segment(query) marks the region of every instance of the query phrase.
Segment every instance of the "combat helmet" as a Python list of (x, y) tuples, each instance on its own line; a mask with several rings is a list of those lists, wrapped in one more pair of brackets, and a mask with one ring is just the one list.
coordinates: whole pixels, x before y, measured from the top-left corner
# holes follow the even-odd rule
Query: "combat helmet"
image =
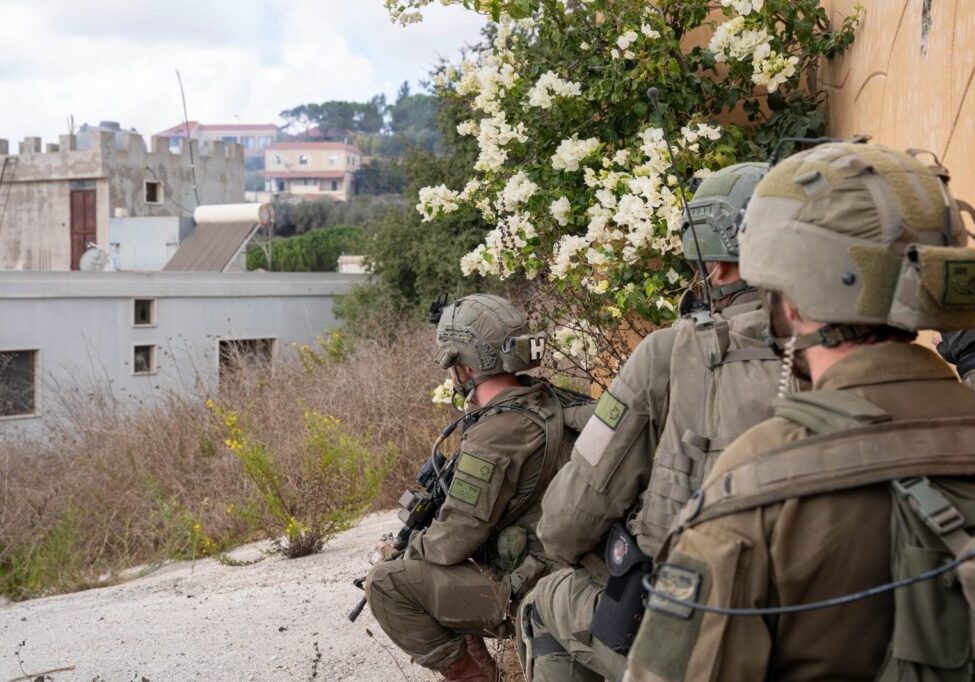
[[(768, 171), (768, 163), (740, 163), (722, 169), (705, 178), (698, 187), (687, 207), (687, 214), (681, 227), (684, 256), (691, 264), (716, 261), (735, 262), (739, 260), (738, 230), (742, 214), (756, 186)], [(749, 287), (742, 281), (710, 291), (713, 298), (719, 299)]]
[(448, 369), (456, 365), (465, 365), (478, 371), (478, 376), (471, 388), (485, 379), (503, 373), (516, 373), (529, 370), (539, 365), (545, 348), (545, 334), (530, 334), (523, 314), (507, 300), (495, 295), (473, 294), (444, 305), (437, 325), (436, 340), (439, 350), (435, 360), (441, 368)]
[(919, 160), (923, 152), (902, 152), (881, 146), (834, 141), (794, 155), (774, 166), (758, 185), (746, 211), (741, 230), (740, 274), (754, 286), (785, 293), (804, 318), (827, 324), (811, 338), (802, 340), (804, 347), (819, 344), (830, 346), (865, 336), (873, 326), (884, 325), (910, 331), (925, 329), (951, 330), (975, 326), (975, 249), (963, 248), (967, 236), (958, 203), (947, 190), (948, 173), (933, 156), (931, 165)]

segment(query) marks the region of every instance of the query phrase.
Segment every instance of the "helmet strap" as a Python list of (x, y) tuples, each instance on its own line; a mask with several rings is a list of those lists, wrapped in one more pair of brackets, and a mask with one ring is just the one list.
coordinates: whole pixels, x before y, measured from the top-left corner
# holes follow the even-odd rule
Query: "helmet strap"
[(742, 279), (726, 285), (711, 287), (712, 300), (716, 303), (722, 299), (745, 291), (751, 289), (750, 285)]
[(791, 345), (793, 353), (817, 346), (828, 348), (834, 348), (846, 342), (858, 342), (868, 338), (873, 331), (873, 327), (869, 325), (847, 324), (827, 324), (814, 331), (800, 335), (795, 335), (788, 339), (775, 337), (768, 327), (763, 332), (763, 337), (770, 348), (779, 358), (786, 358), (786, 349)]

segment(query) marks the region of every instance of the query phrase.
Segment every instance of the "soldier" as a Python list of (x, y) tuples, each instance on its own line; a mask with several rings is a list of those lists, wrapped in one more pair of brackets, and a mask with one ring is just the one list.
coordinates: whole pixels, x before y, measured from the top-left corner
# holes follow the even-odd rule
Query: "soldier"
[[(625, 666), (626, 653), (643, 613), (641, 580), (677, 512), (699, 485), (716, 455), (744, 430), (770, 416), (781, 364), (760, 337), (767, 322), (757, 293), (738, 274), (737, 224), (742, 210), (767, 167), (763, 164), (746, 163), (726, 168), (703, 180), (688, 208), (695, 224), (683, 230), (684, 254), (691, 263), (703, 262), (715, 310), (700, 309), (685, 315), (671, 328), (655, 331), (642, 341), (599, 402), (596, 412), (579, 437), (569, 463), (557, 474), (544, 498), (538, 532), (548, 555), (577, 567), (559, 570), (541, 580), (525, 601), (518, 622), (521, 632), (521, 656), (529, 679), (549, 681), (616, 679)], [(599, 549), (605, 544), (611, 553), (608, 571)]]
[(941, 341), (937, 344), (937, 349), (944, 359), (956, 366), (961, 377), (970, 387), (975, 388), (975, 328), (963, 331), (954, 331), (943, 334)]
[[(765, 290), (772, 334), (795, 372), (812, 380), (815, 390), (778, 400), (774, 417), (747, 432), (723, 453), (698, 492), (681, 512), (661, 554), (645, 618), (630, 653), (625, 681), (908, 679), (970, 680), (972, 675), (971, 616), (959, 583), (966, 584), (965, 563), (949, 561), (973, 549), (967, 529), (975, 523), (975, 396), (933, 352), (912, 342), (918, 328), (959, 329), (975, 323), (975, 250), (955, 248), (966, 239), (961, 217), (946, 187), (944, 168), (924, 165), (913, 156), (875, 145), (831, 143), (797, 154), (775, 166), (757, 188), (746, 213), (741, 236), (741, 271), (749, 282)], [(935, 578), (893, 591), (892, 580), (915, 579), (930, 568)]]
[(502, 297), (474, 294), (456, 301), (443, 309), (437, 329), (438, 364), (450, 373), (456, 388), (465, 398), (468, 412), (446, 501), (430, 528), (413, 535), (403, 557), (377, 564), (366, 579), (366, 595), (374, 616), (391, 639), (421, 665), (441, 672), (447, 680), (494, 681), (498, 670), (481, 637), (501, 637), (510, 601), (518, 599), (549, 566), (535, 532), (542, 493), (559, 466), (568, 458), (568, 448), (562, 446), (564, 410), (555, 389), (543, 382), (516, 374), (538, 366), (544, 347), (544, 335), (529, 335), (523, 315)]

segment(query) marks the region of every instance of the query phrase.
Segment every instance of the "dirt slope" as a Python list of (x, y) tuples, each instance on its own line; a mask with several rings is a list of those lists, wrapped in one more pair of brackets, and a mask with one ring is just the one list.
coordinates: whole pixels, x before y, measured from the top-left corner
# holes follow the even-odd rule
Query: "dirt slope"
[[(321, 554), (297, 560), (270, 557), (249, 567), (224, 566), (211, 559), (171, 564), (147, 576), (112, 587), (0, 606), (0, 682), (61, 668), (72, 669), (48, 674), (55, 680), (113, 681), (214, 680), (351, 680), (394, 682), (401, 680), (431, 681), (437, 677), (410, 663), (387, 639), (366, 609), (355, 625), (346, 621), (347, 614), (362, 594), (349, 581), (366, 570), (366, 556), (380, 534), (398, 528), (393, 513), (370, 515), (356, 527), (332, 540)], [(245, 559), (260, 556), (260, 546), (252, 545), (233, 552), (235, 558)]]

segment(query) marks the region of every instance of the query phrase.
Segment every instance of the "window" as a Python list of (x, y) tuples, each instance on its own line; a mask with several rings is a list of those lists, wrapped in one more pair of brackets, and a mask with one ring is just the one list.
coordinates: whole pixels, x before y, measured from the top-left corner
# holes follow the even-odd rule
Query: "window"
[(177, 136), (175, 137), (169, 137), (169, 148), (171, 152), (179, 152), (181, 147), (181, 138)]
[(237, 143), (239, 139), (235, 136), (222, 136), (221, 138), (224, 143), (226, 144), (230, 144)]
[(134, 326), (150, 326), (155, 325), (155, 299), (134, 299)]
[(143, 375), (155, 373), (156, 369), (155, 363), (156, 359), (156, 347), (153, 345), (141, 345), (134, 347), (133, 364), (133, 373), (139, 375)]
[(277, 190), (278, 192), (282, 192), (286, 191), (286, 184), (284, 180), (277, 180), (276, 183)]
[(0, 351), (0, 418), (9, 417), (31, 416), (37, 414), (37, 383), (36, 378), (37, 350), (19, 350), (17, 351)]
[(269, 338), (258, 338), (256, 339), (228, 339), (219, 341), (219, 375), (221, 382), (235, 379), (243, 372), (268, 370), (272, 368), (275, 339)]
[(272, 156), (272, 164), (274, 165), (278, 165), (278, 166), (282, 164), (282, 160), (280, 156), (276, 154)]
[(145, 181), (145, 202), (149, 204), (163, 204), (163, 188), (161, 182)]
[(335, 180), (334, 180), (332, 181), (331, 182), (331, 191), (335, 192), (339, 190), (339, 181)]
[(338, 158), (340, 158), (336, 155), (332, 155), (330, 156), (329, 157), (329, 164), (332, 165), (336, 165), (338, 162)]
[(299, 156), (299, 165), (303, 165), (306, 166), (309, 164), (309, 158), (307, 155), (303, 154)]

